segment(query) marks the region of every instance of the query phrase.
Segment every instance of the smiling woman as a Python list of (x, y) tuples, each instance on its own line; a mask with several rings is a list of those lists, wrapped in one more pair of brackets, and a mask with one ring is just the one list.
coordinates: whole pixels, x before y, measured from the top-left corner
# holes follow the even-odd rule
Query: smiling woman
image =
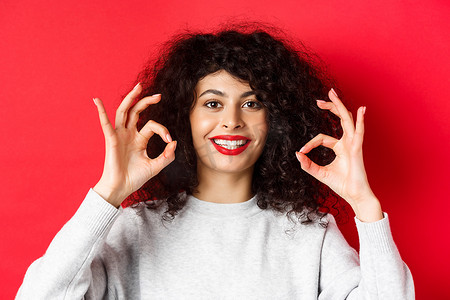
[[(258, 207), (270, 208), (306, 223), (316, 221), (324, 215), (319, 212), (328, 210), (328, 205), (338, 207), (338, 202), (327, 187), (301, 170), (294, 153), (320, 133), (338, 137), (340, 130), (333, 114), (325, 113), (316, 103), (316, 99), (326, 99), (328, 90), (325, 74), (311, 62), (313, 56), (308, 52), (292, 48), (289, 43), (273, 37), (263, 30), (236, 27), (240, 30), (227, 30), (213, 34), (183, 34), (176, 36), (166, 44), (155, 63), (150, 62), (138, 78), (143, 89), (140, 98), (158, 93), (162, 94), (159, 104), (142, 111), (138, 128), (143, 128), (150, 120), (166, 126), (173, 139), (177, 141), (176, 159), (126, 200), (127, 205), (139, 203), (146, 199), (165, 199), (168, 208), (162, 216), (165, 221), (173, 220), (186, 203), (187, 195), (195, 194), (201, 184), (198, 173), (198, 150), (214, 166), (218, 158), (228, 162), (236, 157), (221, 157), (214, 144), (206, 143), (204, 148), (195, 150), (190, 119), (192, 110), (199, 100), (210, 100), (205, 109), (223, 105), (220, 101), (241, 96), (240, 100), (253, 99), (263, 107), (266, 114), (265, 120), (246, 129), (257, 135), (267, 131), (267, 137), (261, 154), (254, 164), (251, 182), (251, 195), (258, 195)], [(307, 155), (316, 162), (323, 165), (333, 161), (334, 153), (328, 149), (317, 149)], [(148, 144), (149, 157), (157, 157), (167, 145), (157, 138)], [(235, 80), (228, 83), (228, 90), (223, 90), (221, 78), (225, 72)], [(226, 202), (243, 202), (249, 198), (230, 198)], [(161, 202), (147, 202), (148, 208), (156, 208)], [(237, 190), (232, 183), (224, 194)], [(223, 177), (215, 182), (224, 183), (227, 174), (223, 173)], [(205, 82), (215, 84), (198, 90)], [(219, 116), (223, 114), (221, 109), (210, 113)], [(236, 88), (243, 89), (238, 93), (229, 94)], [(249, 155), (248, 149), (238, 155)], [(229, 112), (230, 106), (225, 104), (225, 110)], [(244, 106), (254, 107), (253, 102)], [(254, 110), (243, 109), (249, 113)], [(233, 182), (241, 182), (236, 178)], [(253, 147), (251, 142), (248, 147)]]
[[(91, 189), (77, 212), (56, 236), (45, 255), (30, 266), (17, 297), (23, 299), (318, 299), (414, 299), (414, 288), (411, 273), (402, 260), (391, 235), (388, 218), (369, 185), (363, 164), (362, 149), (365, 107), (359, 107), (355, 120), (318, 69), (309, 59), (310, 55), (292, 47), (261, 29), (251, 30), (245, 28), (206, 34), (183, 34), (170, 41), (157, 62), (149, 65), (139, 76), (139, 82), (121, 103), (116, 113), (115, 128), (111, 124), (100, 99), (94, 98), (106, 142), (104, 171), (98, 183)], [(339, 195), (353, 207), (361, 248), (359, 254), (346, 243), (326, 205), (329, 195)], [(122, 208), (125, 198), (130, 207)], [(162, 139), (152, 138), (155, 133)], [(340, 120), (341, 130), (335, 120)]]
[[(199, 81), (195, 89), (195, 94), (200, 96), (196, 99), (190, 114), (190, 120), (193, 143), (197, 156), (197, 175), (199, 186), (193, 193), (197, 198), (219, 203), (242, 202), (249, 199), (254, 195), (251, 189), (252, 177), (255, 163), (262, 153), (267, 138), (267, 111), (258, 100), (248, 84), (244, 84), (225, 71), (222, 70), (208, 75)], [(215, 182), (222, 182), (219, 189), (215, 188), (213, 193), (209, 194), (207, 186), (213, 186)]]

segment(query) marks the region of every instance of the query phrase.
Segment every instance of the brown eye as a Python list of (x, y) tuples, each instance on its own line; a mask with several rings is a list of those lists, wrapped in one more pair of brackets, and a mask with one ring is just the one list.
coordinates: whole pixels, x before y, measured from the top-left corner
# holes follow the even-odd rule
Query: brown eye
[(215, 101), (210, 101), (206, 103), (205, 106), (209, 108), (215, 109), (216, 108), (220, 108), (221, 106), (221, 104), (219, 102)]
[(255, 101), (248, 101), (243, 104), (243, 107), (254, 109), (258, 109), (262, 107), (260, 103)]

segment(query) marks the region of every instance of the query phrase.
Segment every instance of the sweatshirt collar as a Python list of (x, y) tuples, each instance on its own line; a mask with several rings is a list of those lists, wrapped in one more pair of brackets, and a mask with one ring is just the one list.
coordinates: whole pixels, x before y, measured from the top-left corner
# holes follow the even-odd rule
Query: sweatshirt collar
[(256, 195), (250, 199), (244, 202), (238, 203), (217, 203), (201, 200), (191, 195), (187, 195), (187, 200), (186, 207), (191, 211), (214, 217), (248, 217), (262, 211), (257, 205)]

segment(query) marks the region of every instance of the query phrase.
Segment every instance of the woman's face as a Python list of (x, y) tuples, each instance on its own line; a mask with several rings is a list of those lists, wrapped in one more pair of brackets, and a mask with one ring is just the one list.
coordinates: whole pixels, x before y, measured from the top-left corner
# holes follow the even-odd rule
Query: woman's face
[(252, 168), (262, 152), (265, 144), (268, 128), (266, 119), (267, 111), (257, 99), (248, 83), (242, 82), (233, 77), (226, 71), (221, 70), (206, 76), (197, 83), (195, 90), (196, 94), (195, 102), (190, 114), (190, 120), (193, 142), (197, 157), (198, 172), (205, 168), (216, 171), (229, 173), (247, 171)]

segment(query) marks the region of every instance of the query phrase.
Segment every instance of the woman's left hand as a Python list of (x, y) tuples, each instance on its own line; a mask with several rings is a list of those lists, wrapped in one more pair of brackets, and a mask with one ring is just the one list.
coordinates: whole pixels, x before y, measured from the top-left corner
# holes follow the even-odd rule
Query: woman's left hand
[[(303, 170), (331, 188), (336, 193), (348, 202), (355, 212), (357, 217), (362, 221), (375, 221), (383, 218), (380, 204), (370, 188), (364, 166), (362, 148), (364, 133), (364, 116), (366, 107), (360, 107), (357, 112), (356, 127), (352, 116), (332, 89), (328, 94), (331, 102), (327, 102), (322, 100), (317, 100), (317, 104), (319, 108), (329, 110), (340, 118), (343, 131), (343, 136), (338, 141), (336, 138), (322, 134), (318, 135), (311, 140), (296, 154)], [(319, 166), (308, 158), (305, 154), (321, 145), (333, 150), (336, 155), (335, 159), (329, 164), (325, 166)]]

